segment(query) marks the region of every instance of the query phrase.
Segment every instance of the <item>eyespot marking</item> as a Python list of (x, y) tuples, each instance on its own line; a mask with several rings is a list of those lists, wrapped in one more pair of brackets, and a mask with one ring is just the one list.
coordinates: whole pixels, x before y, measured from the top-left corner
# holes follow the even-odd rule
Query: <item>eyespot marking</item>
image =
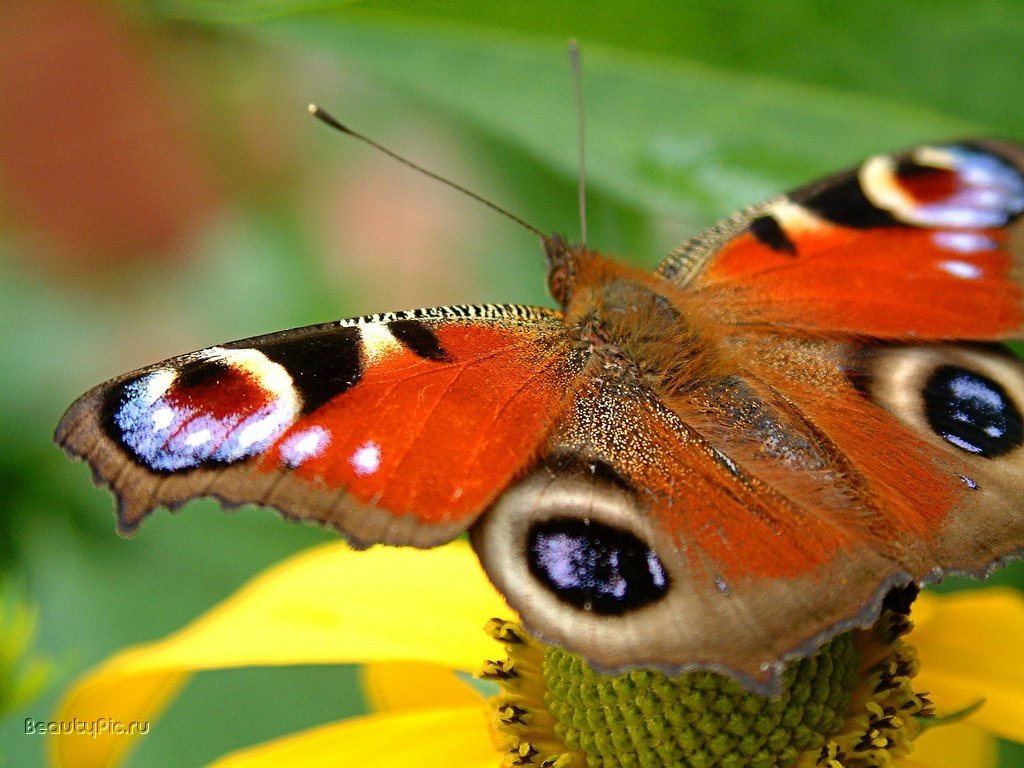
[(534, 576), (560, 599), (576, 607), (599, 614), (614, 615), (622, 614), (658, 600), (667, 592), (669, 580), (665, 569), (656, 553), (632, 533), (593, 521), (570, 518), (554, 518), (536, 523), (530, 528), (527, 539), (527, 554), (529, 567)]
[(1018, 408), (998, 382), (967, 369), (945, 364), (934, 371), (925, 385), (923, 396), (926, 418), (933, 431), (952, 445), (968, 453), (992, 459), (1009, 452), (1024, 443), (1024, 420)]
[(865, 197), (880, 210), (889, 213), (896, 221), (915, 226), (978, 229), (1003, 226), (1024, 211), (1024, 178), (1014, 166), (993, 152), (973, 145), (965, 144), (919, 148), (902, 157), (880, 156), (869, 159), (860, 167), (858, 178)]
[(214, 347), (196, 355), (179, 369), (158, 368), (111, 389), (104, 404), (102, 421), (109, 436), (134, 459), (155, 472), (170, 472), (191, 469), (208, 462), (231, 463), (247, 458), (266, 449), (292, 424), (300, 409), (300, 403), (287, 370), (256, 350)]

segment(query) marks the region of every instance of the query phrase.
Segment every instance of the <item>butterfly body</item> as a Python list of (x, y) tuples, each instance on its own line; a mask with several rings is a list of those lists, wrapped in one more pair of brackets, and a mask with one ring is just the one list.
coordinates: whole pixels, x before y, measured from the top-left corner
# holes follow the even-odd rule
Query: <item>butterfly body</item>
[(1024, 336), (1024, 228), (1024, 150), (1008, 142), (960, 142), (872, 158), (861, 166), (752, 208), (692, 239), (649, 274), (552, 237), (543, 240), (556, 310), (508, 305), (459, 306), (370, 316), (238, 341), (186, 355), (114, 379), (84, 395), (65, 415), (56, 438), (71, 454), (86, 458), (119, 498), (119, 526), (129, 532), (155, 507), (211, 495), (230, 505), (253, 502), (336, 528), (357, 544), (437, 545), (468, 529), (485, 570), (535, 635), (578, 651), (600, 668), (717, 669), (762, 692), (776, 691), (782, 668), (847, 628), (871, 624), (889, 590), (956, 572), (980, 575), (1024, 549), (1024, 365), (990, 342)]

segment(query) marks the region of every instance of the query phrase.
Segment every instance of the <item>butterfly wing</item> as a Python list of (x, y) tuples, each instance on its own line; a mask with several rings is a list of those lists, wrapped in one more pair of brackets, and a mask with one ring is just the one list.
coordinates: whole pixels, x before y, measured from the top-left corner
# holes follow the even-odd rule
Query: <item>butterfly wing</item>
[[(973, 143), (917, 150), (876, 161), (746, 212), (685, 245), (658, 269), (671, 285), (635, 321), (613, 321), (609, 355), (633, 354), (639, 375), (617, 379), (599, 370), (580, 381), (575, 399), (535, 468), (509, 490), (470, 532), (485, 567), (532, 630), (610, 670), (652, 665), (674, 672), (695, 668), (721, 669), (762, 693), (776, 692), (787, 660), (808, 656), (837, 633), (873, 624), (889, 591), (956, 571), (980, 575), (1024, 549), (1024, 365), (994, 348), (923, 340), (992, 340), (1022, 335), (1019, 216), (1024, 207), (1020, 150), (1010, 145)], [(647, 342), (662, 314), (680, 317), (674, 347)], [(610, 316), (641, 305), (642, 290), (614, 307)]]
[(858, 167), (754, 207), (685, 244), (659, 267), (659, 274), (678, 285), (714, 296), (717, 315), (725, 322), (767, 326), (811, 333), (843, 333), (885, 339), (1003, 339), (1024, 337), (1024, 292), (1019, 281), (1024, 264), (1024, 229), (1019, 222), (1024, 206), (1024, 147), (1009, 142), (975, 141), (916, 148), (896, 155), (873, 157)]
[[(782, 348), (748, 346), (744, 371), (679, 399), (657, 394), (637, 383), (619, 384), (588, 378), (536, 466), (501, 497), (470, 532), (488, 575), (537, 636), (581, 653), (599, 668), (615, 671), (638, 666), (656, 666), (673, 674), (700, 667), (724, 671), (762, 694), (776, 693), (787, 661), (807, 656), (841, 632), (875, 623), (889, 590), (959, 572), (981, 575), (1024, 548), (1024, 516), (1021, 511), (1024, 458), (1020, 434), (1024, 370), (1016, 360), (974, 348), (918, 346), (885, 351), (891, 360), (873, 360), (872, 396), (858, 390), (833, 360), (849, 360), (854, 347), (820, 340), (811, 347), (780, 339)], [(884, 409), (904, 399), (913, 413), (929, 395), (919, 383), (951, 364), (1015, 391), (1007, 416), (1017, 433), (985, 455), (965, 451), (928, 425)], [(987, 426), (956, 425), (966, 442), (986, 433)], [(781, 355), (800, 365), (799, 372), (779, 365)]]
[[(929, 543), (932, 571), (910, 570), (915, 579), (935, 579), (949, 571), (984, 573), (995, 560), (1024, 551), (1024, 453), (1021, 448), (1024, 378), (1019, 360), (996, 349), (962, 344), (1024, 338), (1024, 146), (1004, 141), (978, 140), (915, 148), (898, 154), (871, 158), (860, 166), (751, 209), (683, 246), (659, 267), (659, 273), (705, 303), (744, 349), (748, 377), (783, 393), (806, 419), (833, 438), (865, 481), (879, 488), (892, 520), (910, 519), (908, 511), (893, 506), (905, 477), (923, 476), (902, 461), (907, 433), (926, 444), (925, 462), (943, 469), (926, 484), (947, 486), (953, 501), (940, 505), (919, 486), (917, 505), (936, 513), (925, 529), (938, 537)], [(816, 347), (826, 367), (843, 376), (828, 384), (810, 374)], [(879, 406), (893, 417), (888, 425), (873, 415), (848, 412), (859, 401)], [(844, 345), (814, 344), (822, 338), (844, 340)]]
[(531, 462), (558, 412), (572, 367), (558, 313), (520, 306), (468, 306), (387, 314), (297, 329), (239, 341), (185, 355), (121, 376), (90, 391), (67, 410), (55, 438), (69, 453), (89, 461), (97, 478), (117, 494), (120, 529), (130, 532), (157, 505), (175, 507), (202, 495), (234, 505), (251, 502), (274, 507), (289, 517), (332, 525), (360, 545), (380, 542), (429, 546), (451, 539), (466, 528), (520, 469)]
[[(579, 652), (601, 669), (655, 666), (674, 674), (699, 667), (724, 671), (761, 693), (776, 692), (786, 660), (807, 655), (841, 630), (872, 621), (888, 588), (912, 580), (907, 568), (924, 569), (920, 553), (898, 553), (898, 526), (887, 524), (882, 508), (836, 447), (785, 405), (737, 379), (709, 395), (671, 403), (640, 386), (594, 382), (580, 394), (537, 467), (501, 498), (470, 532), (488, 574), (536, 635)], [(907, 484), (900, 502), (913, 510), (909, 497), (927, 483)], [(876, 536), (891, 535), (892, 551), (879, 551)], [(925, 527), (924, 509), (904, 526)]]

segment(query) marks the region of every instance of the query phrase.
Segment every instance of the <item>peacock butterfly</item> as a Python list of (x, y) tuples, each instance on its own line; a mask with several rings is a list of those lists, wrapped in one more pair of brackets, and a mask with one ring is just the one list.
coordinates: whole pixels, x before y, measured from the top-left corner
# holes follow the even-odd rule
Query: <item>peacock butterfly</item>
[(1024, 146), (998, 141), (962, 141), (872, 158), (856, 168), (747, 209), (680, 246), (651, 275), (553, 237), (542, 237), (556, 310), (512, 305), (455, 306), (378, 314), (235, 341), (160, 362), (97, 386), (72, 405), (57, 428), (56, 441), (114, 490), (120, 531), (131, 532), (156, 506), (176, 507), (197, 496), (274, 507), (287, 517), (332, 526), (359, 547), (381, 543), (431, 548), (468, 531), (484, 569), (534, 634), (580, 653), (605, 671), (645, 665), (673, 672), (705, 667), (730, 674), (751, 690), (772, 693), (787, 660), (807, 656), (839, 632), (873, 623), (889, 590), (954, 572), (981, 575), (1024, 550), (1024, 364), (993, 342), (1024, 337)]

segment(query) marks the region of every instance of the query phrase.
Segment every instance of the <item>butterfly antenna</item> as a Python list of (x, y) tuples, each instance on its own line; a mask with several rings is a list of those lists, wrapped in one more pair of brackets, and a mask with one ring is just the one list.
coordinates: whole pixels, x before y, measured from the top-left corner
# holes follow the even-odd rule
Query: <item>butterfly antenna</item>
[(573, 39), (568, 42), (568, 54), (570, 63), (573, 86), (578, 136), (578, 204), (580, 220), (581, 245), (585, 247), (587, 240), (586, 203), (584, 114), (582, 94), (580, 53), (577, 41)]
[(549, 237), (516, 215), (469, 189), (413, 162), (371, 139), (355, 131), (343, 124), (333, 116), (315, 104), (309, 104), (308, 111), (315, 117), (331, 127), (374, 148), (404, 165), (441, 183), (461, 193), (493, 210), (538, 236), (546, 241)]

